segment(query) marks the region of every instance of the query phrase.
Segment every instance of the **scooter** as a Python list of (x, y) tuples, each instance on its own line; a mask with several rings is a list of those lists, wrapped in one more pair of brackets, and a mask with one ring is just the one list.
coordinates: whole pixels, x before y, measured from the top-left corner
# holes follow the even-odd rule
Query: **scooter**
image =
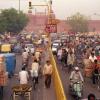
[(75, 96), (76, 99), (74, 100), (80, 100), (82, 98), (83, 90), (83, 83), (80, 81), (73, 82), (72, 80), (70, 87), (70, 91), (71, 95)]

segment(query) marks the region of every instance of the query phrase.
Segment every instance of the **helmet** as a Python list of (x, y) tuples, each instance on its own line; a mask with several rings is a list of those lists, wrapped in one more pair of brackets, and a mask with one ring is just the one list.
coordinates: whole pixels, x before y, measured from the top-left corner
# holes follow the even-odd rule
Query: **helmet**
[(77, 67), (75, 67), (75, 70), (78, 71), (80, 69)]

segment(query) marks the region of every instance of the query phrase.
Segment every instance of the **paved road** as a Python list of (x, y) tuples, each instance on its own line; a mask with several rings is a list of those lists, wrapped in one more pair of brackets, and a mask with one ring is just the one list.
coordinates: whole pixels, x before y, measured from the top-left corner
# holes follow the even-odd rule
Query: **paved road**
[[(31, 100), (56, 100), (55, 91), (54, 90), (53, 83), (52, 81), (51, 88), (49, 89), (44, 88), (44, 78), (42, 77), (40, 78), (39, 79), (39, 83), (36, 89), (37, 90), (32, 90), (31, 96)], [(19, 84), (19, 81), (18, 80), (15, 76), (13, 77), (10, 79), (9, 78), (8, 84), (5, 88), (4, 86), (4, 96), (3, 100), (11, 100), (12, 89), (11, 91), (12, 86), (17, 85), (15, 84)], [(18, 56), (16, 56), (17, 61), (15, 73), (18, 74), (18, 73), (21, 69), (22, 65), (21, 67), (22, 63), (22, 59), (20, 55)], [(45, 60), (44, 59), (46, 58), (43, 58), (42, 65), (43, 65)], [(28, 83), (32, 85), (32, 81), (31, 81)], [(19, 98), (19, 99), (16, 100), (23, 100)], [(29, 65), (30, 67), (30, 64)]]
[[(69, 79), (70, 73), (68, 73), (68, 69), (66, 68), (65, 68), (62, 70), (61, 64), (56, 58), (55, 56), (56, 64), (57, 62), (57, 67), (59, 71), (60, 76), (63, 84), (64, 89), (67, 99), (68, 100), (75, 100), (69, 93), (68, 89), (69, 83)], [(100, 91), (97, 90), (97, 86), (92, 84), (91, 79), (87, 78), (85, 78), (84, 88), (83, 93), (83, 98), (86, 98), (89, 93), (93, 93), (97, 96), (96, 97), (100, 99)]]

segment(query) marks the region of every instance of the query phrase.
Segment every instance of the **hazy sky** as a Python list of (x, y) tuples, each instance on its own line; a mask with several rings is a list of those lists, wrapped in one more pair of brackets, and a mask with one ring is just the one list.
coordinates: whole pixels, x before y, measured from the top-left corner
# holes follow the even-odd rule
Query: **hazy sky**
[[(100, 0), (53, 0), (53, 4), (52, 4), (54, 12), (55, 12), (57, 18), (65, 19), (69, 16), (76, 13), (77, 12), (79, 12), (85, 15), (89, 16), (93, 19), (100, 19)], [(18, 9), (19, 1), (19, 0), (0, 0), (0, 9), (5, 8), (9, 8), (13, 7), (17, 9)], [(24, 10), (22, 11), (27, 12), (28, 10), (28, 4), (29, 0), (24, 0), (20, 0), (21, 3), (21, 10)], [(39, 4), (44, 3), (42, 2), (47, 0), (30, 0), (34, 4), (41, 3)], [(96, 13), (99, 15), (94, 15), (94, 13)]]

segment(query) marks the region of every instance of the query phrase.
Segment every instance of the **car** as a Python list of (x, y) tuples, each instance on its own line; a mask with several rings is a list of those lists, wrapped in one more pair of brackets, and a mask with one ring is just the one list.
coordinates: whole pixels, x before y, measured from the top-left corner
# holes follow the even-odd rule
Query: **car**
[(51, 47), (53, 54), (57, 54), (58, 48), (61, 46), (59, 42), (54, 42), (53, 44), (52, 42), (52, 47)]
[(61, 40), (59, 39), (57, 40), (55, 40), (51, 43), (54, 44), (59, 44), (61, 47)]
[(25, 47), (28, 47), (30, 49), (34, 47), (34, 45), (32, 44), (25, 44)]

